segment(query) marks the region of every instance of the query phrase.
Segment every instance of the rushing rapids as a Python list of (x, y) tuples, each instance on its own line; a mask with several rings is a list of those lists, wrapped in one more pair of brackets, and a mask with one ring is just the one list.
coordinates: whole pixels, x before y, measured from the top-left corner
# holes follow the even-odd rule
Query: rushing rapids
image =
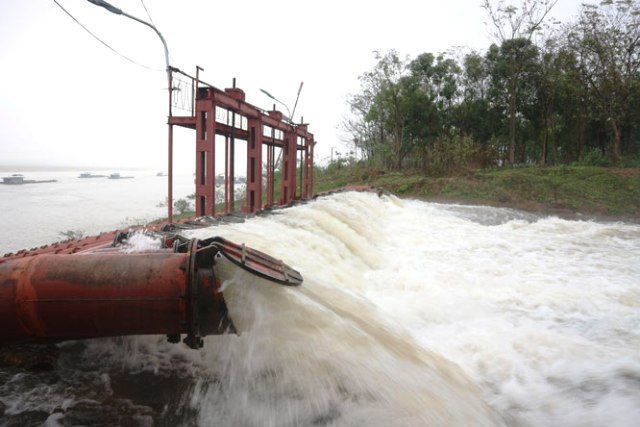
[(360, 193), (344, 193), (239, 224), (194, 231), (189, 237), (204, 239), (216, 234), (274, 255), (301, 272), (306, 282), (300, 287), (267, 286), (262, 280), (221, 261), (221, 267), (232, 271), (222, 286), (230, 315), (240, 334), (209, 337), (199, 352), (166, 343), (164, 337), (131, 337), (70, 342), (59, 345), (60, 358), (51, 372), (31, 372), (10, 368), (0, 369), (0, 424), (94, 425), (347, 426), (500, 425), (529, 426), (636, 426), (640, 420), (640, 338), (638, 326), (640, 322), (640, 226), (545, 219), (505, 209), (437, 205)]

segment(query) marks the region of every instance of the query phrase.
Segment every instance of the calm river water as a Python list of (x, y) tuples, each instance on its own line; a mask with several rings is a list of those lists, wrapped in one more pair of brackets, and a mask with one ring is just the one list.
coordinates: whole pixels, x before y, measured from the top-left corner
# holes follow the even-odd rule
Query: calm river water
[[(133, 179), (78, 178), (83, 171), (16, 171), (0, 172), (0, 177), (5, 177), (17, 173), (23, 174), (25, 180), (56, 180), (56, 182), (18, 185), (0, 185), (0, 226), (2, 230), (0, 242), (0, 254), (50, 243), (64, 239), (60, 232), (77, 231), (89, 235), (124, 227), (133, 224), (141, 224), (167, 216), (166, 208), (156, 207), (167, 198), (167, 178), (158, 176), (156, 171), (133, 170), (107, 171), (92, 171), (97, 175), (109, 175), (113, 172), (117, 172), (124, 176), (133, 176)], [(193, 176), (186, 174), (180, 174), (174, 177), (174, 199), (183, 198), (194, 192)]]
[[(640, 425), (640, 226), (636, 224), (583, 222), (541, 217), (507, 209), (435, 204), (353, 192), (334, 195), (242, 223), (191, 232), (193, 237), (221, 236), (263, 250), (299, 270), (306, 279), (299, 289), (269, 284), (239, 272), (224, 284), (229, 309), (241, 335), (208, 337), (200, 352), (167, 343), (164, 337), (130, 337), (63, 343), (57, 367), (53, 372), (35, 373), (3, 368), (0, 374), (0, 426), (34, 425), (225, 426), (601, 426), (634, 427)], [(69, 191), (61, 195), (39, 183), (39, 197), (25, 204), (24, 193), (8, 199), (2, 187), (2, 209), (13, 212), (8, 232), (12, 243), (5, 249), (16, 249), (50, 237), (42, 231), (82, 228), (89, 232), (115, 228), (123, 217), (145, 215), (142, 205), (162, 201), (164, 188), (150, 196), (151, 190), (108, 191), (121, 194), (113, 205), (99, 207), (99, 200), (112, 199), (96, 195), (91, 203)], [(78, 212), (75, 222), (61, 222), (58, 206), (70, 204)], [(107, 183), (123, 186), (129, 182)]]

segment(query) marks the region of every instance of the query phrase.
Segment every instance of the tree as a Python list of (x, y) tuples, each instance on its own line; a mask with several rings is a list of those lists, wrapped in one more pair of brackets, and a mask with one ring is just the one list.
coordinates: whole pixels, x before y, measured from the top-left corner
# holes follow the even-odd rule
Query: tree
[(379, 85), (373, 108), (369, 112), (371, 118), (375, 117), (389, 132), (391, 136), (391, 144), (393, 156), (392, 168), (398, 171), (401, 167), (402, 161), (406, 153), (403, 150), (403, 144), (405, 117), (405, 113), (403, 109), (403, 102), (400, 82), (406, 68), (405, 62), (400, 59), (396, 51), (393, 50), (382, 56), (376, 51), (376, 58), (379, 61), (374, 70), (377, 81)]
[(418, 166), (435, 173), (461, 170), (470, 162), (477, 166), (536, 162), (542, 164), (561, 162), (584, 161), (585, 154), (601, 163), (606, 159), (606, 149), (610, 146), (611, 158), (616, 163), (622, 154), (640, 152), (640, 3), (636, 0), (606, 0), (598, 6), (584, 5), (578, 23), (550, 28), (544, 21), (557, 0), (521, 0), (517, 6), (507, 4), (508, 0), (483, 0), (497, 40), (485, 53), (471, 52), (465, 55), (424, 53), (411, 60), (402, 60), (395, 51), (376, 55), (377, 62), (374, 68), (360, 77), (362, 91), (349, 99), (352, 115), (344, 126), (368, 161), (395, 171), (404, 166)]
[(436, 109), (443, 113), (443, 117), (448, 118), (442, 124), (447, 128), (443, 131), (448, 131), (451, 125), (449, 118), (453, 107), (453, 103), (457, 100), (458, 93), (458, 78), (462, 70), (454, 59), (440, 55), (434, 60), (434, 56), (430, 53), (426, 53), (419, 56), (409, 64), (409, 68), (413, 77), (417, 79), (419, 86), (435, 105)]
[(532, 51), (532, 37), (541, 29), (547, 15), (558, 0), (522, 0), (520, 7), (510, 4), (506, 4), (504, 0), (499, 0), (495, 3), (491, 0), (484, 0), (483, 7), (487, 13), (495, 30), (494, 35), (501, 49), (503, 63), (500, 67), (506, 83), (509, 113), (509, 148), (508, 163), (513, 164), (515, 160), (516, 127), (518, 94), (522, 80), (522, 75), (525, 65), (517, 62), (528, 57)]
[(499, 43), (518, 38), (526, 38), (530, 40), (536, 33), (542, 29), (547, 16), (558, 0), (521, 0), (519, 7), (512, 4), (508, 4), (503, 0), (483, 0), (483, 6), (494, 28), (494, 37)]
[(630, 103), (636, 94), (640, 69), (640, 4), (632, 0), (619, 0), (615, 2), (608, 0), (601, 3), (599, 7), (594, 5), (584, 5), (578, 22), (571, 33), (569, 39), (572, 47), (578, 55), (581, 72), (588, 84), (593, 100), (609, 124), (613, 135), (611, 147), (611, 160), (615, 165), (620, 160), (621, 154), (622, 125), (631, 113), (632, 108)]
[(176, 200), (173, 205), (174, 209), (178, 212), (179, 215), (181, 215), (188, 211), (190, 208), (190, 202), (186, 199), (181, 198), (177, 200)]
[(348, 99), (351, 109), (356, 115), (356, 120), (345, 123), (345, 128), (355, 132), (354, 137), (364, 147), (381, 158), (382, 163), (387, 165), (396, 170), (400, 168), (404, 157), (407, 153), (403, 145), (404, 139), (404, 126), (406, 121), (401, 88), (401, 79), (406, 71), (405, 61), (401, 60), (397, 51), (393, 50), (383, 55), (378, 52), (374, 52), (377, 63), (373, 70), (360, 76), (362, 93)]
[(530, 89), (535, 80), (531, 77), (537, 72), (538, 54), (538, 49), (529, 39), (523, 38), (505, 40), (499, 47), (490, 48), (487, 58), (490, 65), (490, 71), (492, 79), (493, 96), (501, 96), (506, 105), (509, 119), (508, 133), (509, 139), (508, 160), (509, 164), (515, 164), (515, 152), (518, 114), (520, 110), (520, 96)]
[(544, 166), (548, 163), (551, 142), (554, 138), (556, 129), (560, 121), (558, 117), (558, 108), (557, 98), (562, 70), (559, 66), (558, 57), (558, 50), (559, 46), (557, 38), (547, 38), (542, 46), (540, 54), (535, 92), (535, 101), (531, 106), (532, 111), (529, 115), (530, 119), (535, 125), (540, 141), (538, 156), (540, 165)]
[(461, 136), (469, 136), (477, 147), (475, 162), (478, 166), (496, 165), (499, 159), (496, 145), (497, 135), (502, 133), (504, 112), (502, 99), (497, 101), (491, 96), (493, 91), (490, 70), (490, 63), (484, 55), (478, 52), (473, 51), (460, 58), (461, 72), (459, 80), (459, 102), (452, 114), (453, 125)]
[(423, 53), (408, 64), (410, 75), (403, 78), (402, 84), (406, 116), (407, 120), (405, 126), (407, 138), (413, 148), (419, 150), (422, 165), (425, 169), (429, 162), (427, 158), (429, 152), (428, 148), (439, 138), (450, 133), (453, 125), (453, 111), (459, 95), (458, 82), (461, 70), (455, 59), (441, 55), (435, 56), (430, 53)]
[(485, 99), (488, 85), (488, 73), (485, 58), (480, 54), (476, 52), (472, 52), (466, 55), (465, 55), (462, 61), (462, 76), (463, 98), (465, 100), (472, 100)]
[(376, 147), (378, 142), (378, 137), (380, 134), (381, 124), (375, 122), (371, 120), (367, 120), (368, 113), (373, 106), (374, 97), (372, 93), (366, 90), (361, 93), (350, 95), (347, 101), (350, 107), (351, 115), (343, 121), (342, 128), (350, 135), (356, 146), (362, 153), (363, 159), (372, 164), (376, 163), (378, 159)]

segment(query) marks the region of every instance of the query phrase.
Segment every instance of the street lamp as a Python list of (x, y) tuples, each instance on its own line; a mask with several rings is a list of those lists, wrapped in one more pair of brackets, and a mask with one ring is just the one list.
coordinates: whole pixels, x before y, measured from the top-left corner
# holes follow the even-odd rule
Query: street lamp
[(168, 84), (170, 85), (170, 69), (168, 49), (165, 39), (155, 26), (147, 22), (129, 14), (103, 0), (86, 0), (93, 4), (102, 7), (111, 12), (118, 15), (122, 15), (145, 25), (151, 28), (159, 37), (163, 45), (164, 49), (166, 68), (168, 80)]
[(270, 98), (284, 106), (287, 109), (288, 115), (289, 120), (292, 121), (291, 111), (289, 109), (287, 105), (283, 102), (279, 100), (272, 95), (267, 91), (263, 89), (260, 89), (260, 91)]
[[(86, 0), (93, 4), (102, 7), (111, 12), (117, 15), (122, 15), (149, 27), (158, 35), (163, 45), (164, 49), (169, 97), (169, 110), (168, 114), (170, 118), (172, 114), (171, 108), (172, 98), (171, 66), (170, 68), (168, 48), (165, 39), (156, 27), (150, 23), (129, 14), (103, 0)], [(173, 193), (172, 177), (173, 163), (172, 155), (173, 149), (173, 126), (169, 119), (168, 124), (168, 192), (167, 196), (168, 202), (167, 206), (168, 212), (168, 221), (172, 223), (173, 217), (172, 213), (173, 203), (172, 197)]]
[(293, 123), (294, 117), (292, 116), (296, 113), (295, 112), (300, 95), (303, 85), (303, 81), (301, 81), (297, 94), (296, 100), (294, 106), (293, 113), (291, 112), (286, 104), (276, 98), (271, 94), (267, 91), (263, 89), (260, 89), (260, 91), (270, 98), (284, 106), (287, 109), (289, 121)]

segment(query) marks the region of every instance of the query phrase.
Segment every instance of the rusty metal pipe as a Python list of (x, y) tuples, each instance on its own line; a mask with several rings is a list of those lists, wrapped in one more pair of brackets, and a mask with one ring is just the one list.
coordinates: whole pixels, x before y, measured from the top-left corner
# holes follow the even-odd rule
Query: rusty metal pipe
[(175, 338), (181, 334), (187, 334), (185, 341), (192, 348), (202, 347), (202, 336), (224, 333), (233, 327), (213, 272), (215, 248), (198, 249), (195, 238), (187, 253), (170, 253), (164, 252), (140, 254), (104, 253), (73, 255), (41, 255), (0, 262), (0, 345), (33, 342), (53, 342), (74, 339), (143, 334), (167, 334)]

